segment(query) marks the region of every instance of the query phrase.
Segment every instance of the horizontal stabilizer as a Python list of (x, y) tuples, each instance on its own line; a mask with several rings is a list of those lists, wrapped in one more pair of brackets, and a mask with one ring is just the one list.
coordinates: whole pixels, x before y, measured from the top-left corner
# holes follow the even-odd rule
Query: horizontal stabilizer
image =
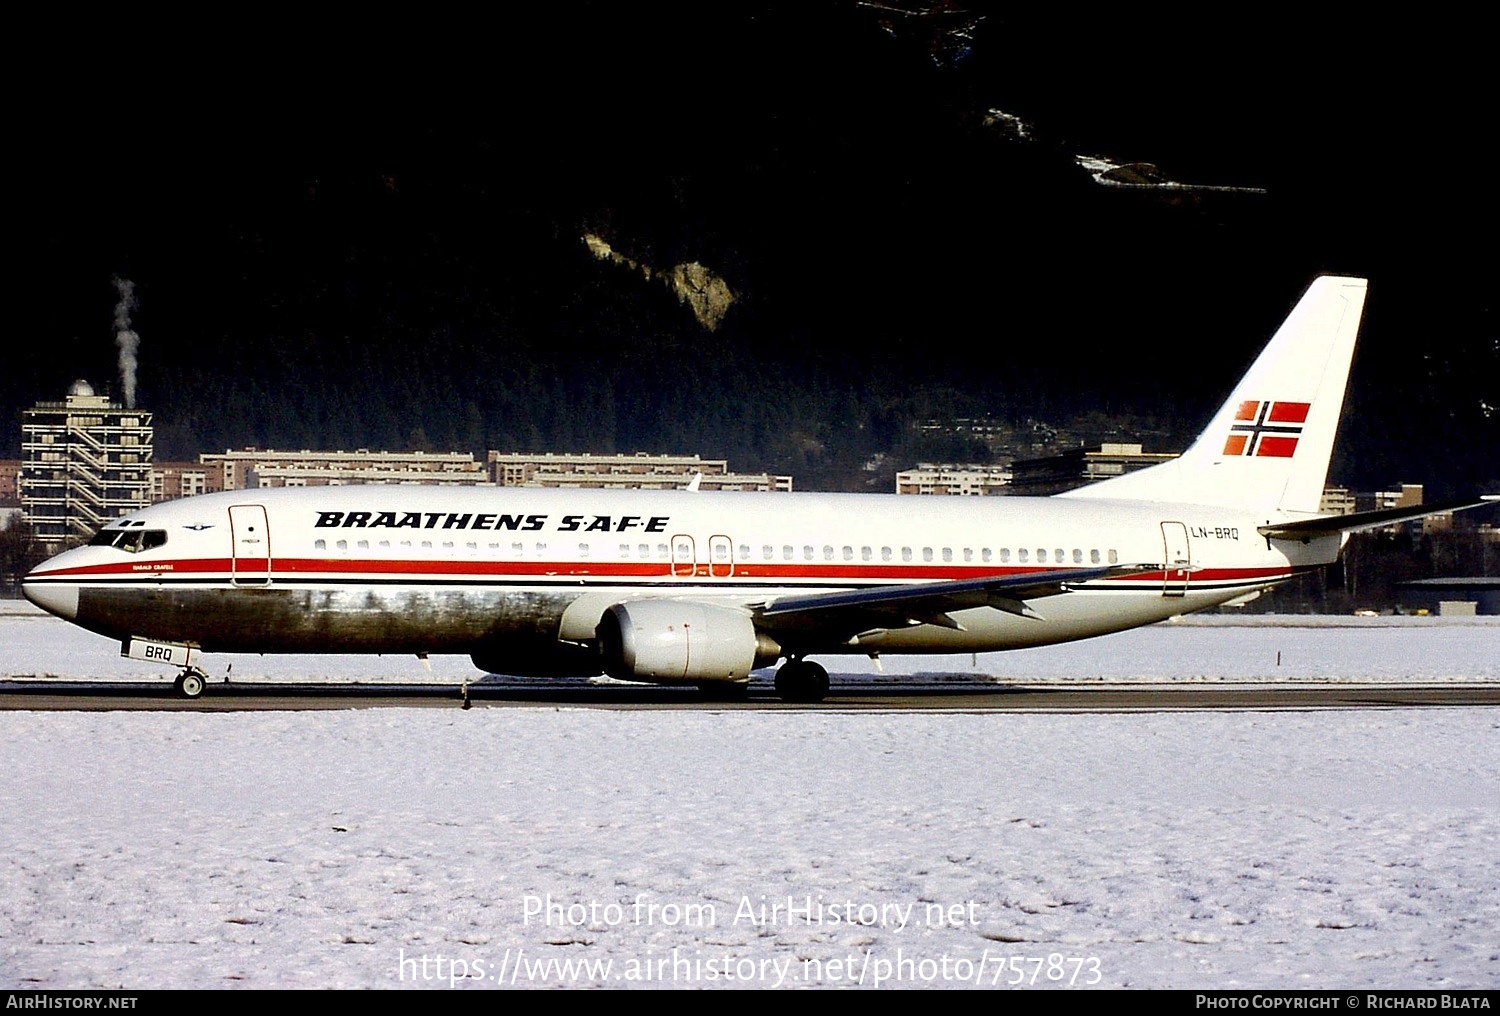
[(1271, 539), (1305, 540), (1337, 533), (1349, 533), (1379, 528), (1403, 521), (1458, 511), (1500, 501), (1500, 495), (1489, 495), (1476, 500), (1466, 500), (1398, 508), (1384, 509), (1341, 515), (1327, 516), (1267, 525), (1258, 527), (1258, 532)]

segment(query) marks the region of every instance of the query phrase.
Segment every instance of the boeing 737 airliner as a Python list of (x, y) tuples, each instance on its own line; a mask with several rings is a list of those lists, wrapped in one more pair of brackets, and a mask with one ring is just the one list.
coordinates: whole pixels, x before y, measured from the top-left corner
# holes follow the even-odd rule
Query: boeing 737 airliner
[(872, 495), (354, 486), (238, 490), (158, 504), (111, 522), (86, 546), (60, 553), (25, 576), (23, 594), (46, 610), (120, 642), (123, 655), (179, 666), (178, 689), (193, 697), (205, 688), (199, 653), (462, 653), (485, 671), (519, 675), (592, 675), (743, 690), (752, 670), (782, 661), (775, 687), (784, 698), (815, 702), (828, 691), (828, 675), (814, 655), (985, 652), (1104, 635), (1245, 597), (1336, 559), (1348, 532), (1461, 505), (1324, 517), (1318, 512), (1366, 290), (1363, 279), (1324, 276), (1314, 282), (1194, 445), (1179, 459), (1050, 498), (926, 498)]

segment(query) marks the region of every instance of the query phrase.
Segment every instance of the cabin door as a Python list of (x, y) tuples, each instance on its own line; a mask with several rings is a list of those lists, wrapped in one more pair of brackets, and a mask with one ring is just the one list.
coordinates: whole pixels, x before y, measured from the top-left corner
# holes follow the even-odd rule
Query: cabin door
[(1161, 526), (1164, 542), (1164, 561), (1167, 566), (1164, 575), (1163, 597), (1181, 597), (1185, 595), (1188, 587), (1191, 564), (1188, 530), (1185, 524), (1178, 522), (1162, 522)]
[(270, 579), (270, 552), (267, 513), (262, 505), (236, 505), (229, 508), (232, 547), (231, 574), (232, 582), (237, 585), (266, 585)]

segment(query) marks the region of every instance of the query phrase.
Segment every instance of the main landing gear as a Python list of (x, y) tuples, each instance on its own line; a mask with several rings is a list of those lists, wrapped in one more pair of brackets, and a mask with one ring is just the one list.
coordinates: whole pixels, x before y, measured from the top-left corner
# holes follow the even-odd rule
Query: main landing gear
[(775, 690), (784, 701), (795, 703), (815, 703), (823, 700), (829, 690), (830, 682), (826, 669), (814, 662), (798, 658), (792, 658), (777, 670), (775, 677)]
[(206, 686), (207, 680), (207, 674), (196, 667), (186, 667), (174, 682), (174, 688), (179, 695), (188, 699), (196, 699), (202, 694)]

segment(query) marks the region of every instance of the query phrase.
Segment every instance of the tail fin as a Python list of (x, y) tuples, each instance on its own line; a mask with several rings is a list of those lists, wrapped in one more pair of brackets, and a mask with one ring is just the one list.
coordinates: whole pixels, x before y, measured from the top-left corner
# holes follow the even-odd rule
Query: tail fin
[(1177, 459), (1059, 495), (1064, 497), (1139, 499), (1317, 512), (1324, 486), (1367, 286), (1365, 279), (1328, 276), (1316, 278), (1195, 444)]

